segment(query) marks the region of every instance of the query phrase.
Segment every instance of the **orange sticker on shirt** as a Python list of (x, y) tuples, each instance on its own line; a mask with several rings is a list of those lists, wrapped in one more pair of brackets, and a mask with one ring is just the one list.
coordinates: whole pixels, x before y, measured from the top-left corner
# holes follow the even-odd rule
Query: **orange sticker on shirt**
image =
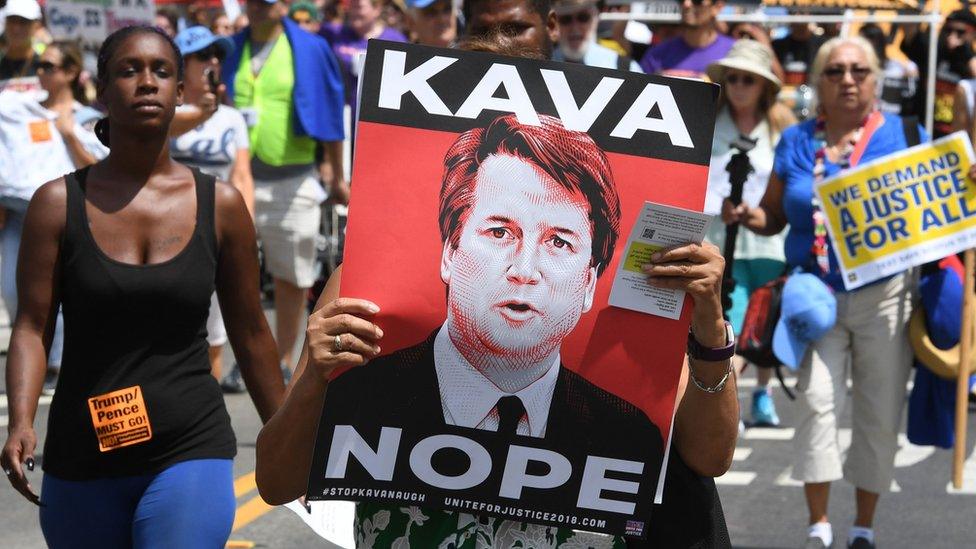
[(47, 120), (38, 120), (28, 124), (31, 142), (36, 143), (48, 141), (52, 139), (52, 135), (50, 127), (50, 122)]
[(152, 438), (152, 431), (140, 386), (134, 386), (91, 398), (88, 401), (94, 428), (98, 438), (100, 451), (104, 452), (148, 441)]

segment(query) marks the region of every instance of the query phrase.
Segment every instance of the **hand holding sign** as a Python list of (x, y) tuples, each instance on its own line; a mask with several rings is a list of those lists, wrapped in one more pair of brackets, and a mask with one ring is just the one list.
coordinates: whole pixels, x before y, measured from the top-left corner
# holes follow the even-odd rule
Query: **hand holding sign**
[(827, 179), (815, 188), (828, 220), (828, 233), (841, 270), (846, 288), (850, 290), (904, 270), (972, 247), (976, 239), (976, 190), (972, 185), (976, 171), (972, 170), (974, 154), (966, 132), (957, 132), (931, 143), (918, 145), (872, 161)]
[(307, 339), (309, 365), (321, 381), (327, 382), (337, 368), (364, 365), (381, 352), (378, 342), (383, 336), (383, 330), (363, 317), (371, 317), (379, 312), (379, 307), (366, 300), (350, 298), (339, 298), (327, 304), (313, 313), (308, 320)]

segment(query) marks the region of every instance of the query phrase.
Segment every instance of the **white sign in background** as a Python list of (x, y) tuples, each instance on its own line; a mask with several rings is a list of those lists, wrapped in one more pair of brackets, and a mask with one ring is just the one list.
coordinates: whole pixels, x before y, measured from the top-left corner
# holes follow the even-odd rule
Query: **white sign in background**
[(155, 10), (155, 6), (152, 0), (47, 0), (45, 8), (49, 30), (55, 39), (80, 40), (85, 46), (98, 46), (111, 33), (126, 26), (135, 25), (148, 25), (153, 23)]

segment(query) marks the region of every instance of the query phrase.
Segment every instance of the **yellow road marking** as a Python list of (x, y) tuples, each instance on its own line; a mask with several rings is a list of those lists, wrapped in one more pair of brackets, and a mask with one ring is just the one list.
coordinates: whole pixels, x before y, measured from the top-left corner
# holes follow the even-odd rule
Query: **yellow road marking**
[(232, 531), (236, 531), (272, 510), (274, 507), (269, 505), (263, 501), (260, 496), (255, 496), (243, 504), (238, 506)]
[[(274, 507), (266, 504), (259, 495), (257, 495), (238, 505), (233, 526), (232, 531), (236, 531), (272, 510)], [(247, 495), (256, 490), (256, 485), (255, 472), (253, 471), (235, 479), (234, 484), (234, 488), (235, 498), (240, 498)]]
[(255, 471), (241, 476), (234, 481), (234, 488), (235, 498), (239, 498), (256, 489)]

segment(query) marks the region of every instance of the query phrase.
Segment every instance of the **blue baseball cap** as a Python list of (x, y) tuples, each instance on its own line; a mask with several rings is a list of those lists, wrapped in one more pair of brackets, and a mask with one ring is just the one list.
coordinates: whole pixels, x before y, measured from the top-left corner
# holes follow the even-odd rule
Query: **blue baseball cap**
[(182, 56), (186, 56), (205, 49), (213, 44), (215, 44), (222, 49), (226, 57), (233, 51), (234, 47), (232, 40), (227, 37), (215, 35), (208, 29), (202, 26), (195, 26), (186, 28), (177, 34), (174, 40), (179, 49)]
[(403, 0), (406, 7), (410, 9), (422, 9), (427, 7), (436, 2), (438, 0)]
[(836, 299), (831, 289), (815, 275), (808, 273), (797, 273), (790, 276), (785, 283), (781, 297), (781, 314), (773, 335), (773, 352), (782, 363), (794, 370), (798, 368), (810, 344), (822, 338), (836, 323)]

